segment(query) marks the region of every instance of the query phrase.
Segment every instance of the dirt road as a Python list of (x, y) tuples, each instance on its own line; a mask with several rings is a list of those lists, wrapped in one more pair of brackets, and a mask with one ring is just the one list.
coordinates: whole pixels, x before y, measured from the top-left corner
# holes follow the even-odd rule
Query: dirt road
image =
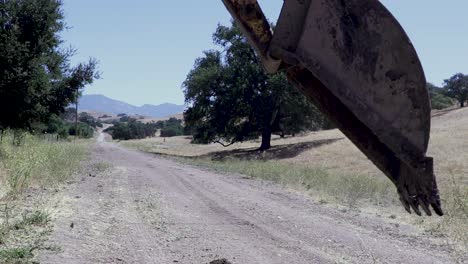
[(271, 183), (248, 179), (239, 175), (222, 175), (195, 168), (151, 155), (126, 149), (104, 141), (101, 135), (93, 151), (93, 159), (97, 162), (105, 162), (113, 164), (108, 172), (84, 177), (70, 188), (60, 205), (51, 242), (63, 248), (61, 253), (41, 253), (38, 259), (41, 263), (206, 263), (224, 258), (233, 263), (424, 263), (453, 263), (447, 248), (432, 242), (429, 237), (411, 235), (417, 231), (409, 226), (387, 223), (383, 218), (358, 215), (351, 212), (344, 212), (325, 207), (298, 193), (291, 192)]

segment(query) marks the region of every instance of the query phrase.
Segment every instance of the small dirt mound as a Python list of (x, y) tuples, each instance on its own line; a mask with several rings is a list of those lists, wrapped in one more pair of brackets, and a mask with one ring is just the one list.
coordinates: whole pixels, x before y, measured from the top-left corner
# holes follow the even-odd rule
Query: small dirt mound
[(226, 259), (217, 259), (219, 260), (214, 260), (209, 263), (210, 264), (233, 264)]

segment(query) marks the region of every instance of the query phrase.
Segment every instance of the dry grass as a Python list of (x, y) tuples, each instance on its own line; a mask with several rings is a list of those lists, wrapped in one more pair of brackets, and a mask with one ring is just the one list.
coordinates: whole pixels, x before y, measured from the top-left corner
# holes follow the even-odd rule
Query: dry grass
[[(237, 172), (254, 177), (276, 181), (293, 188), (308, 191), (315, 194), (320, 193), (320, 199), (332, 200), (348, 206), (358, 206), (363, 210), (376, 211), (380, 214), (388, 214), (402, 221), (417, 224), (429, 232), (441, 232), (447, 234), (451, 239), (462, 242), (465, 246), (468, 240), (468, 108), (439, 113), (433, 118), (429, 154), (435, 158), (435, 169), (441, 193), (443, 205), (446, 215), (443, 217), (421, 218), (406, 214), (398, 202), (395, 189), (381, 172), (338, 130), (334, 130), (311, 133), (298, 137), (282, 139), (275, 137), (272, 142), (273, 150), (261, 155), (252, 155), (252, 151), (260, 145), (259, 141), (241, 143), (225, 148), (218, 144), (202, 145), (190, 145), (190, 138), (179, 137), (163, 139), (159, 138), (121, 142), (125, 146), (149, 152), (199, 159), (190, 159), (191, 163), (213, 168), (220, 171)], [(324, 140), (334, 140), (327, 144), (309, 144), (304, 148), (305, 143), (320, 142)], [(284, 148), (291, 155), (276, 156)], [(218, 157), (223, 157), (220, 162)]]
[(387, 206), (396, 203), (395, 191), (390, 182), (382, 178), (374, 177), (367, 175), (361, 175), (344, 172), (338, 174), (334, 173), (330, 173), (327, 169), (300, 165), (291, 166), (283, 162), (255, 160), (231, 160), (215, 161), (207, 159), (186, 159), (182, 161), (193, 165), (210, 168), (219, 172), (228, 173), (239, 173), (254, 178), (277, 182), (289, 188), (306, 192), (322, 203), (332, 202), (341, 204), (354, 209), (361, 206), (369, 204), (383, 206)]
[(67, 180), (69, 176), (76, 172), (81, 166), (81, 161), (88, 155), (89, 141), (83, 140), (77, 140), (76, 142), (62, 141), (51, 141), (40, 139), (32, 135), (26, 134), (20, 146), (11, 145), (12, 140), (11, 134), (7, 134), (0, 145), (0, 181), (1, 187), (0, 199), (6, 195), (15, 196), (30, 187), (50, 187), (63, 182)]
[(70, 179), (72, 175), (81, 169), (82, 161), (88, 156), (90, 141), (79, 140), (75, 142), (63, 141), (49, 141), (26, 134), (20, 146), (12, 145), (11, 134), (7, 134), (0, 145), (0, 263), (33, 263), (34, 251), (39, 249), (56, 250), (56, 247), (46, 246), (46, 238), (52, 229), (49, 214), (44, 208), (48, 208), (49, 198), (56, 194), (62, 183)]

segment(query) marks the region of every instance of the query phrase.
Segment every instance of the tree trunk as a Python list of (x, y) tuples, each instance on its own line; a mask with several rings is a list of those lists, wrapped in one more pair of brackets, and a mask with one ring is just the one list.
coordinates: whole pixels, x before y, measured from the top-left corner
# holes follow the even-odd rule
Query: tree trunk
[(460, 107), (463, 108), (464, 106), (464, 101), (460, 101)]
[(262, 142), (260, 147), (259, 150), (262, 151), (269, 149), (271, 146), (271, 142), (270, 144), (271, 138), (271, 133), (272, 135), (271, 127), (267, 126), (269, 127), (265, 127), (262, 132)]

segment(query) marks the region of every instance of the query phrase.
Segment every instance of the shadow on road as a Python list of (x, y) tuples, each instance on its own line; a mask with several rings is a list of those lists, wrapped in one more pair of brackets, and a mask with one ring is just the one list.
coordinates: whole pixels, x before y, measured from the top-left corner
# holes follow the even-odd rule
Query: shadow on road
[(323, 145), (331, 144), (344, 138), (335, 138), (333, 139), (327, 139), (310, 141), (284, 145), (280, 145), (272, 146), (269, 150), (265, 151), (259, 151), (258, 148), (242, 149), (230, 150), (213, 152), (196, 157), (197, 158), (209, 158), (213, 160), (226, 160), (230, 159), (247, 160), (257, 159), (262, 160), (269, 160), (282, 159), (293, 158), (305, 151), (314, 148), (319, 147)]

